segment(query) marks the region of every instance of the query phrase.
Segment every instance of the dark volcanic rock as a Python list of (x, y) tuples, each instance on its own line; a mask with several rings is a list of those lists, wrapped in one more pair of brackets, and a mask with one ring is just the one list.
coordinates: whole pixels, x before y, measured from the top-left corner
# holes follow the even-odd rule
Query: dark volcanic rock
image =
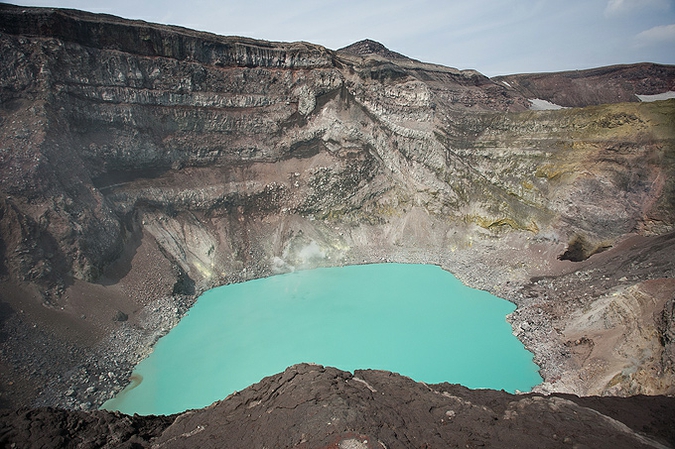
[(49, 408), (6, 410), (0, 411), (0, 446), (8, 448), (127, 448), (149, 447), (148, 441), (159, 436), (175, 420), (175, 416), (165, 417), (152, 417), (130, 416), (102, 411), (89, 412), (71, 411)]
[(516, 396), (497, 391), (475, 390), (449, 384), (427, 385), (389, 372), (368, 370), (351, 373), (315, 365), (296, 365), (206, 408), (171, 417), (131, 417), (103, 412), (69, 412), (51, 409), (1, 413), (0, 443), (10, 447), (122, 447), (193, 448), (241, 448), (262, 447), (335, 448), (504, 447), (533, 448), (574, 447), (614, 448), (664, 447), (675, 442), (675, 435), (671, 425), (675, 417), (675, 398), (590, 398), (526, 395)]
[(128, 320), (128, 316), (127, 314), (119, 310), (115, 312), (115, 314), (112, 320), (119, 322), (123, 322)]

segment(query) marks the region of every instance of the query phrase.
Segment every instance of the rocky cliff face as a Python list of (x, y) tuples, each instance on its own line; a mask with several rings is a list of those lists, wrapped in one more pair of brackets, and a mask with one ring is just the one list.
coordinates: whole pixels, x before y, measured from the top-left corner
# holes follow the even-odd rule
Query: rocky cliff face
[[(571, 74), (489, 79), (479, 73), (421, 63), (365, 41), (335, 52), (312, 44), (261, 42), (72, 11), (0, 6), (0, 206), (3, 343), (3, 397), (8, 401), (89, 407), (100, 403), (125, 383), (127, 373), (160, 335), (172, 327), (201, 291), (217, 285), (315, 266), (387, 261), (437, 263), (470, 284), (514, 301), (519, 307), (512, 318), (514, 330), (534, 353), (546, 382), (542, 389), (583, 393), (673, 393), (674, 377), (668, 305), (673, 293), (675, 129), (675, 102), (616, 103), (635, 99), (625, 94), (649, 94), (673, 88), (674, 67), (645, 65), (580, 72), (562, 89), (550, 87)], [(529, 111), (530, 95), (574, 108), (555, 111)], [(615, 96), (588, 93), (616, 91), (617, 73), (629, 73), (633, 80)], [(559, 91), (574, 99), (567, 104), (555, 96)], [(641, 334), (627, 343), (622, 336)]]

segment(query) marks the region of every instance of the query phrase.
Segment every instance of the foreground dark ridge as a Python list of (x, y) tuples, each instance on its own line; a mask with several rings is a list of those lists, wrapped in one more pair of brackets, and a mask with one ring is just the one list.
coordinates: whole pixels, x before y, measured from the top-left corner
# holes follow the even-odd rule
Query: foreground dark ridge
[[(675, 100), (638, 104), (636, 95), (655, 94), (675, 88), (675, 67), (641, 65), (493, 80), (479, 73), (418, 62), (368, 40), (336, 51), (308, 43), (264, 42), (75, 11), (0, 6), (0, 406), (57, 405), (79, 409), (93, 409), (125, 385), (132, 368), (183, 315), (199, 293), (214, 286), (312, 267), (388, 261), (438, 264), (472, 287), (482, 288), (518, 304), (510, 319), (516, 334), (535, 355), (545, 381), (538, 390), (600, 395), (673, 394), (675, 385)], [(578, 107), (556, 111), (529, 111), (531, 93), (555, 103), (553, 84), (564, 81), (564, 92)]]
[(167, 417), (134, 417), (104, 412), (79, 412), (50, 409), (24, 410), (0, 413), (0, 444), (18, 448), (55, 447), (249, 448), (253, 447), (344, 448), (360, 449), (442, 447), (548, 448), (557, 447), (622, 448), (653, 448), (672, 447), (675, 443), (675, 398), (627, 398), (521, 395), (516, 396), (503, 392), (484, 390), (473, 391), (461, 386), (448, 384), (426, 385), (390, 372), (366, 370), (352, 374), (332, 368), (304, 364), (291, 367), (204, 409)]

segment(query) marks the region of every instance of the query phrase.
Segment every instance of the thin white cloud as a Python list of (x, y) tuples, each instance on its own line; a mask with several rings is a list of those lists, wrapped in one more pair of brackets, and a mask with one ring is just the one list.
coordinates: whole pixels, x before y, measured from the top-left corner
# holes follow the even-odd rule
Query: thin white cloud
[(670, 0), (609, 0), (605, 9), (605, 16), (618, 16), (627, 14), (640, 9), (659, 9), (663, 10), (669, 8), (670, 4)]
[(669, 42), (675, 42), (675, 24), (671, 24), (667, 25), (657, 26), (641, 32), (636, 36), (636, 40), (639, 45), (644, 46), (655, 44), (661, 44)]

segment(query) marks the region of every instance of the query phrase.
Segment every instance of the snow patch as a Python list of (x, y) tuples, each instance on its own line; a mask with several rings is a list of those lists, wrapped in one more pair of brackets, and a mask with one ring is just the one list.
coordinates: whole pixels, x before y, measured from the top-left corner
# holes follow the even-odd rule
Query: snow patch
[(508, 87), (511, 88), (512, 86), (507, 82), (503, 80), (502, 79), (502, 83)]
[(663, 93), (650, 95), (635, 95), (641, 102), (649, 102), (665, 100), (675, 98), (675, 91), (668, 91)]
[(550, 102), (546, 100), (540, 99), (527, 99), (531, 103), (530, 110), (555, 110), (564, 109), (564, 107)]

